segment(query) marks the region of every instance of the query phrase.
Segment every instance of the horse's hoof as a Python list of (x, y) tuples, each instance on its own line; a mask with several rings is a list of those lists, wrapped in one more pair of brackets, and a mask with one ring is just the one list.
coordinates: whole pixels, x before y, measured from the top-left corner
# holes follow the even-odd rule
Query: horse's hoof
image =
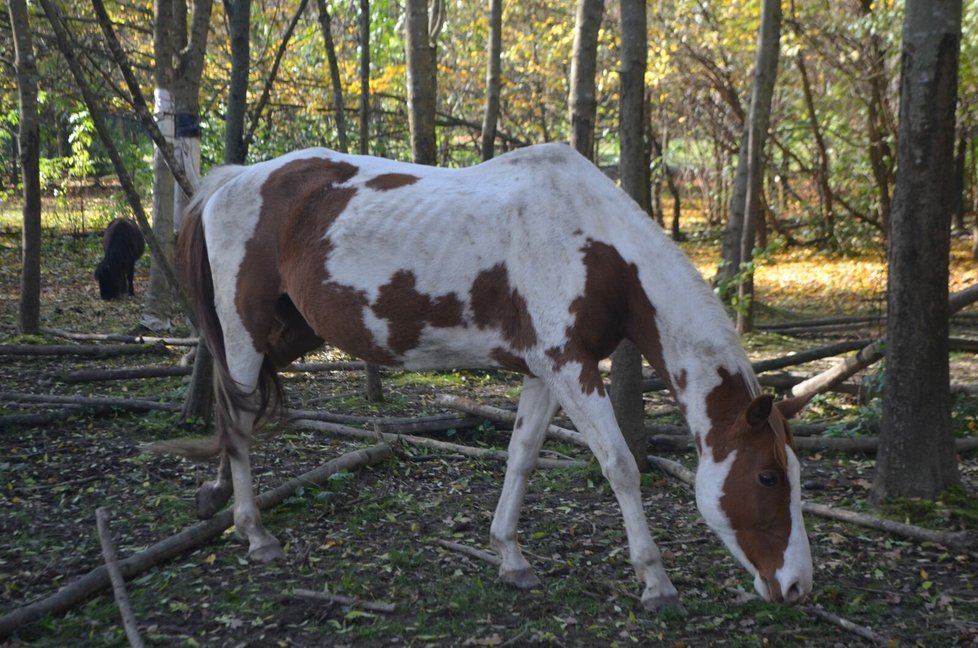
[(225, 507), (231, 496), (231, 489), (230, 485), (223, 485), (218, 482), (206, 482), (199, 487), (195, 494), (195, 501), (197, 513), (199, 519), (209, 519)]
[(500, 579), (507, 584), (522, 590), (528, 590), (543, 586), (541, 582), (532, 569), (527, 567), (519, 570), (506, 572), (500, 571)]
[(273, 543), (265, 545), (256, 549), (251, 550), (248, 555), (250, 561), (260, 564), (267, 564), (285, 559), (285, 554), (280, 544), (277, 541)]
[(642, 605), (646, 611), (658, 614), (665, 613), (681, 616), (686, 616), (687, 612), (677, 595), (673, 594), (674, 595), (642, 597)]

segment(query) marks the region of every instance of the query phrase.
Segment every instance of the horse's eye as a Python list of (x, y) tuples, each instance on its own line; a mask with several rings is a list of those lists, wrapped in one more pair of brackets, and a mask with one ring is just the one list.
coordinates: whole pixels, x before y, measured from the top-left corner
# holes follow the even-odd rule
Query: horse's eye
[(777, 474), (773, 472), (762, 472), (757, 475), (758, 482), (762, 485), (766, 487), (774, 487), (778, 484), (779, 480)]

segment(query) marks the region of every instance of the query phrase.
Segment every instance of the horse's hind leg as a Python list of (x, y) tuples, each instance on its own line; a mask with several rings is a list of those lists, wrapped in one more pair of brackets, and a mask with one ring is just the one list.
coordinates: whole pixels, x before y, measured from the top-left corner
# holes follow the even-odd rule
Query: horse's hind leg
[[(232, 408), (229, 412), (232, 427), (227, 432), (225, 452), (230, 469), (234, 498), (234, 523), (236, 534), (246, 539), (249, 545), (249, 558), (256, 562), (264, 563), (285, 557), (279, 541), (264, 529), (254, 497), (249, 451), (249, 440), (256, 414), (246, 408)], [(236, 353), (228, 355), (228, 365), (230, 376), (245, 393), (252, 393), (256, 388), (263, 355), (245, 347), (251, 343), (235, 335), (235, 331), (225, 323), (225, 341), (227, 349), (236, 349)]]
[(199, 487), (195, 495), (197, 514), (200, 519), (208, 519), (212, 517), (225, 506), (230, 499), (233, 489), (232, 485), (230, 464), (226, 452), (221, 452), (217, 478), (213, 481), (206, 482)]
[[(580, 372), (572, 365), (567, 365), (554, 379), (553, 389), (561, 405), (585, 439), (596, 458), (618, 501), (623, 517), (628, 540), (630, 561), (644, 587), (641, 599), (643, 606), (650, 611), (669, 609), (683, 611), (676, 589), (665, 572), (660, 552), (650, 534), (641, 499), (639, 471), (617, 423), (610, 400), (607, 396), (597, 390), (586, 391), (579, 378)], [(595, 365), (592, 372), (598, 373)]]
[(535, 466), (547, 427), (556, 410), (557, 402), (549, 388), (536, 378), (526, 377), (523, 384), (516, 421), (508, 448), (509, 453), (503, 487), (491, 525), (490, 536), (491, 546), (500, 554), (502, 561), (499, 572), (501, 580), (522, 589), (528, 589), (539, 585), (540, 581), (520, 551), (516, 538), (518, 518), (527, 487), (528, 477)]

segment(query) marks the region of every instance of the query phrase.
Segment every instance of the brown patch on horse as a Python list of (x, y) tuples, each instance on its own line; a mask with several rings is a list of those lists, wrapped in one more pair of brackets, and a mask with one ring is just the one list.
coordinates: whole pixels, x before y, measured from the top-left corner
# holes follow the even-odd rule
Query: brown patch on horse
[[(357, 192), (356, 188), (338, 186), (356, 176), (358, 168), (348, 163), (319, 158), (293, 160), (271, 173), (261, 188), (262, 206), (254, 235), (246, 244), (245, 255), (239, 270), (235, 298), (237, 310), (258, 351), (272, 355), (279, 361), (300, 352), (318, 339), (326, 340), (352, 354), (380, 364), (390, 364), (394, 359), (387, 351), (378, 348), (364, 322), (363, 313), (368, 304), (362, 291), (331, 281), (325, 265), (333, 246), (328, 236), (329, 229)], [(294, 308), (283, 307), (278, 298), (286, 294)]]
[[(743, 376), (719, 368), (721, 382), (707, 397), (707, 413), (711, 420), (711, 428), (706, 440), (716, 462), (723, 461), (733, 450), (737, 451), (724, 485), (720, 505), (736, 534), (738, 544), (750, 561), (767, 581), (776, 599), (779, 594), (775, 573), (783, 564), (791, 529), (790, 510), (790, 485), (787, 470), (786, 446), (790, 434), (783, 416), (773, 405), (773, 396), (763, 395), (752, 399)], [(774, 479), (772, 486), (761, 482), (762, 473), (766, 480)]]
[(435, 297), (420, 293), (416, 288), (416, 277), (412, 271), (402, 270), (395, 273), (387, 283), (379, 289), (379, 296), (371, 309), (377, 316), (390, 322), (387, 345), (395, 354), (401, 354), (417, 346), (422, 332), (427, 324), (436, 327), (451, 327), (463, 325), (463, 305), (454, 292)]
[(525, 359), (503, 348), (497, 347), (490, 352), (490, 358), (501, 368), (527, 375), (533, 375), (526, 364)]
[(498, 329), (515, 351), (525, 350), (537, 343), (537, 335), (525, 299), (516, 289), (510, 286), (506, 266), (501, 263), (479, 273), (470, 288), (470, 302), (474, 322), (480, 329), (493, 328)]
[(418, 177), (410, 174), (398, 173), (385, 173), (377, 176), (368, 180), (364, 185), (369, 188), (380, 191), (385, 191), (411, 185), (418, 181)]
[(314, 332), (287, 295), (281, 295), (276, 303), (272, 327), (268, 337), (268, 348), (266, 355), (277, 369), (283, 368), (306, 353), (314, 350), (322, 345), (324, 341)]
[(570, 304), (569, 310), (574, 316), (574, 324), (566, 330), (567, 340), (563, 346), (550, 348), (545, 352), (553, 361), (557, 370), (567, 362), (578, 362), (581, 366), (580, 383), (583, 393), (605, 395), (604, 385), (596, 363), (611, 353), (625, 336), (634, 342), (671, 389), (672, 385), (662, 359), (662, 351), (655, 320), (655, 311), (639, 279), (637, 266), (624, 260), (615, 248), (607, 244), (590, 240), (581, 248), (586, 274), (584, 292)]

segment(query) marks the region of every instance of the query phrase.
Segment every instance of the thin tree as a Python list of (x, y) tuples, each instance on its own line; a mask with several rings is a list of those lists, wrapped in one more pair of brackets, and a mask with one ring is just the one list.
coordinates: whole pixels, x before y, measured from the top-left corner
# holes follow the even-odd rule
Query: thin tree
[[(336, 50), (331, 28), (332, 20), (327, 8), (325, 0), (317, 0), (320, 25), (324, 41), (333, 92), (333, 101), (336, 124), (338, 149), (343, 152), (348, 152), (349, 148), (342, 86)], [(370, 0), (362, 0), (368, 3)]]
[[(360, 0), (359, 30), (360, 46), (361, 51), (359, 73), (360, 90), (359, 111), (359, 152), (364, 155), (370, 154), (369, 106), (370, 102), (370, 0)], [(384, 400), (382, 380), (380, 366), (368, 362), (365, 367), (365, 394), (368, 402), (380, 402)]]
[[(648, 212), (650, 183), (645, 136), (645, 77), (648, 50), (646, 5), (644, 0), (621, 0), (620, 126), (619, 131), (621, 143), (620, 170), (622, 188)], [(641, 356), (635, 344), (625, 339), (612, 356), (611, 397), (618, 423), (640, 470), (647, 470), (647, 435), (644, 429), (644, 407), (641, 384)]]
[(243, 164), (246, 158), (247, 152), (245, 141), (245, 116), (247, 108), (247, 94), (250, 69), (250, 28), (251, 0), (224, 0), (224, 8), (227, 15), (231, 57), (231, 69), (227, 102), (224, 139), (224, 163), (229, 164)]
[(494, 155), (495, 140), (500, 107), (501, 77), (501, 62), (502, 0), (490, 0), (489, 35), (487, 54), (486, 101), (481, 136), (481, 157), (483, 161), (491, 159)]
[(37, 334), (40, 330), (41, 244), (41, 196), (39, 167), (40, 155), (40, 137), (38, 115), (38, 78), (27, 4), (25, 0), (9, 0), (8, 6), (14, 42), (16, 77), (19, 102), (19, 119), (18, 144), (24, 199), (23, 209), (21, 294), (19, 302), (17, 327), (19, 332), (25, 334)]
[(435, 126), (436, 92), (435, 49), (434, 42), (440, 29), (443, 12), (443, 0), (435, 0), (432, 13), (429, 18), (428, 0), (408, 0), (406, 4), (406, 40), (409, 125), (413, 160), (417, 163), (432, 165), (436, 163), (436, 143)]
[(596, 92), (597, 49), (598, 35), (604, 9), (604, 0), (579, 0), (577, 7), (571, 68), (570, 91), (568, 102), (571, 128), (571, 146), (590, 160), (594, 161), (595, 145), (596, 111), (597, 107)]
[(959, 480), (951, 421), (948, 355), (948, 284), (956, 105), (962, 17), (962, 0), (907, 0), (903, 30), (899, 136), (897, 148), (897, 176), (890, 223), (884, 396), (879, 448), (871, 496), (876, 501), (891, 497), (934, 497)]
[[(739, 264), (748, 264), (752, 261), (761, 204), (761, 187), (764, 174), (763, 163), (763, 153), (770, 119), (771, 107), (779, 60), (782, 11), (780, 0), (763, 0), (762, 6), (750, 107), (747, 122), (747, 157), (746, 188), (740, 246)], [(742, 333), (753, 329), (753, 272), (748, 272), (738, 288), (737, 330)]]

